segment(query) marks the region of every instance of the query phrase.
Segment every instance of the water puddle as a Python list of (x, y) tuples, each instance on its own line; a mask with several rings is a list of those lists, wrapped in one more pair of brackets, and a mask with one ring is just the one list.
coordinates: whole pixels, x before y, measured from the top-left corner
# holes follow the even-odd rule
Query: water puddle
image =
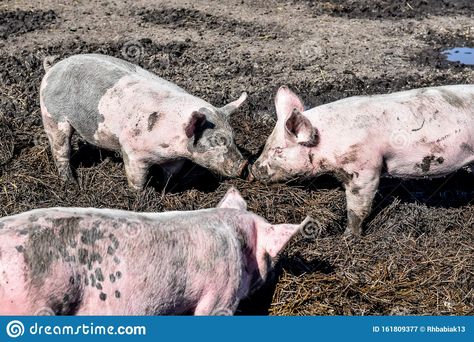
[(443, 51), (442, 54), (446, 56), (448, 61), (453, 62), (459, 62), (464, 65), (474, 65), (474, 48), (464, 47), (457, 47), (447, 50)]

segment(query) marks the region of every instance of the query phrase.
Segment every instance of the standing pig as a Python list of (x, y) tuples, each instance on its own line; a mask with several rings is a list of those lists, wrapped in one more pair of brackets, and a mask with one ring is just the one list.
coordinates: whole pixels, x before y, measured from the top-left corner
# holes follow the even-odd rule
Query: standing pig
[(42, 81), (40, 92), (40, 100), (43, 122), (60, 176), (65, 180), (73, 180), (70, 165), (71, 135), (76, 131), (88, 142), (99, 147), (122, 153), (129, 185), (136, 190), (144, 188), (149, 165), (160, 164), (169, 173), (177, 172), (182, 166), (184, 159), (188, 159), (221, 175), (233, 177), (239, 176), (247, 164), (234, 143), (233, 132), (229, 122), (229, 117), (246, 99), (245, 93), (237, 100), (221, 108), (216, 108), (207, 102), (188, 93), (179, 87), (131, 63), (108, 56), (96, 54), (85, 54), (70, 57), (59, 62), (50, 68), (45, 61), (46, 74)]
[(141, 213), (107, 209), (69, 208), (40, 209), (0, 219), (0, 315), (26, 315), (41, 314), (74, 315), (172, 315), (191, 313), (198, 315), (212, 315), (233, 314), (240, 300), (263, 283), (274, 266), (278, 253), (309, 219), (299, 225), (284, 224), (272, 225), (261, 217), (248, 211), (246, 202), (235, 189), (231, 188), (216, 208), (193, 211), (154, 213)]
[(314, 177), (324, 173), (332, 173), (340, 179), (345, 187), (347, 203), (348, 221), (347, 233), (360, 234), (362, 222), (370, 212), (381, 174), (404, 178), (428, 178), (444, 176), (470, 164), (474, 167), (474, 85), (455, 85), (418, 89), (383, 95), (353, 97), (316, 107), (304, 112), (303, 102), (286, 87), (280, 87), (275, 100), (278, 121), (262, 153), (251, 169), (253, 177), (266, 181), (279, 181), (299, 176)]

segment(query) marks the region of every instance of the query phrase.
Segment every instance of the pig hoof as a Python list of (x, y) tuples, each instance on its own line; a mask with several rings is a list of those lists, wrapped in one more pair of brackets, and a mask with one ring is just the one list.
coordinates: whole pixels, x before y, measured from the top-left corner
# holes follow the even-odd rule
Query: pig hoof
[(361, 229), (354, 229), (350, 227), (347, 227), (344, 232), (343, 235), (346, 237), (358, 237), (362, 235)]

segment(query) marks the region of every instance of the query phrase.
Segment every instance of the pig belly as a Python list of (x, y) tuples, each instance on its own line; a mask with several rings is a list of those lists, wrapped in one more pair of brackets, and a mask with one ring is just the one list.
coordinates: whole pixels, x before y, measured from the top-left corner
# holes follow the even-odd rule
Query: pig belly
[(441, 177), (456, 171), (465, 166), (474, 163), (474, 139), (469, 139), (467, 134), (453, 134), (452, 137), (444, 139), (442, 143), (436, 142), (443, 138), (432, 139), (433, 142), (429, 143), (425, 142), (426, 138), (422, 138), (413, 144), (406, 147), (390, 153), (384, 158), (385, 162), (386, 172), (391, 176), (403, 178), (412, 178)]

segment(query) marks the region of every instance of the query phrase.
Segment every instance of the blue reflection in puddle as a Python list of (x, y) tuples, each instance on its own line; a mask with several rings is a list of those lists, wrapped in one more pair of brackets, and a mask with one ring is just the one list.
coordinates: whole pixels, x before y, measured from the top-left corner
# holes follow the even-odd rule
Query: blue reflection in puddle
[(468, 65), (474, 65), (474, 48), (464, 47), (456, 47), (442, 52), (447, 58), (448, 61), (453, 62), (460, 62), (461, 64)]

